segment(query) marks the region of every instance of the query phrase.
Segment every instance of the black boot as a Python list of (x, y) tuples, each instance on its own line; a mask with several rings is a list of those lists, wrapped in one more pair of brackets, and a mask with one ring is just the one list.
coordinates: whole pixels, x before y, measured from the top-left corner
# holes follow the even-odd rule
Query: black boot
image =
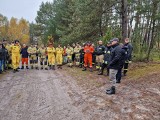
[(116, 92), (115, 87), (116, 86), (112, 86), (109, 90), (106, 90), (106, 94), (112, 95), (110, 94), (115, 94), (115, 90)]
[(31, 69), (33, 69), (33, 66), (31, 66)]
[(52, 70), (55, 70), (55, 65), (53, 65), (52, 68)]
[(93, 72), (92, 66), (90, 69), (90, 72)]
[(29, 69), (28, 65), (27, 67), (26, 65), (26, 69)]
[(87, 70), (85, 66), (82, 71), (86, 71)]
[(121, 81), (120, 80), (116, 80), (116, 83), (121, 83)]
[(0, 74), (2, 74), (2, 70), (0, 70)]
[(13, 69), (13, 73), (16, 73), (16, 69)]
[(24, 66), (22, 66), (21, 69), (24, 69)]

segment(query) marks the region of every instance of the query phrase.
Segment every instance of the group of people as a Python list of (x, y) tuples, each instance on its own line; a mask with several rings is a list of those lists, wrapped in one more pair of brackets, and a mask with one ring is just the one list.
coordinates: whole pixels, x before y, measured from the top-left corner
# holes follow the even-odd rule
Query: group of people
[[(55, 70), (56, 65), (58, 69), (62, 69), (62, 65), (67, 64), (67, 66), (71, 67), (76, 66), (82, 68), (83, 68), (82, 71), (86, 71), (88, 67), (91, 73), (92, 72), (93, 72), (94, 67), (98, 71), (98, 75), (103, 75), (105, 69), (106, 67), (107, 73), (107, 74), (112, 82), (113, 80), (113, 84), (110, 89), (105, 92), (108, 94), (115, 94), (115, 87), (116, 83), (120, 83), (122, 74), (122, 68), (123, 70), (123, 75), (125, 76), (128, 70), (128, 65), (131, 61), (132, 52), (133, 48), (128, 37), (124, 40), (124, 44), (120, 43), (118, 38), (115, 38), (111, 40), (105, 45), (103, 45), (103, 41), (99, 40), (96, 47), (93, 43), (89, 42), (84, 43), (81, 45), (78, 43), (62, 47), (60, 44), (56, 47), (51, 43), (49, 42), (47, 46), (42, 45), (40, 46), (31, 44), (33, 45), (28, 46), (24, 43), (21, 47), (19, 40), (16, 40), (10, 44), (5, 40), (4, 39), (2, 43), (0, 43), (0, 74), (9, 68), (12, 68), (14, 73), (18, 71), (20, 63), (21, 62), (22, 62), (21, 69), (42, 69), (49, 70), (47, 69)], [(40, 68), (38, 64), (38, 63), (40, 62)], [(30, 67), (29, 65), (30, 62)]]

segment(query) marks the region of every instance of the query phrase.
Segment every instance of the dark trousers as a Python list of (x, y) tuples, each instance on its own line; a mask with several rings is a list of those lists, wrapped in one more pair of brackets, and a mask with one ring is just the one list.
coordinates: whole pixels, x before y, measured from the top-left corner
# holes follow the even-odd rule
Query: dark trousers
[(122, 73), (122, 69), (119, 69), (117, 73), (116, 78), (117, 82), (120, 82), (121, 81)]
[(108, 64), (103, 63), (100, 68), (100, 69), (103, 75), (103, 72), (106, 67), (107, 69), (107, 75), (109, 75), (109, 69), (107, 68)]
[(128, 71), (128, 63), (125, 63), (124, 66), (124, 72), (123, 72), (124, 74), (125, 76)]
[(80, 67), (82, 67), (84, 63), (84, 58), (82, 57), (80, 57)]

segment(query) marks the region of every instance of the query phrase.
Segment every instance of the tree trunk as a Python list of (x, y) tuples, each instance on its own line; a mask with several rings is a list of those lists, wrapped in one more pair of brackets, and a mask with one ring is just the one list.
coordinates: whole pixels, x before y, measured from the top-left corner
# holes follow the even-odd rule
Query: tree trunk
[(152, 34), (150, 43), (147, 54), (147, 61), (149, 61), (151, 50), (152, 50), (155, 37), (154, 38), (155, 26), (156, 20), (157, 6), (157, 2), (155, 1), (153, 1), (153, 9), (152, 16), (153, 20), (152, 25)]
[(127, 26), (128, 22), (126, 21), (128, 21), (127, 17), (128, 5), (127, 0), (122, 0), (122, 8), (121, 9), (122, 13), (121, 11), (122, 15), (122, 39), (123, 41), (126, 37), (127, 39), (128, 34), (127, 36), (128, 31), (127, 33), (128, 30), (127, 29), (128, 24)]

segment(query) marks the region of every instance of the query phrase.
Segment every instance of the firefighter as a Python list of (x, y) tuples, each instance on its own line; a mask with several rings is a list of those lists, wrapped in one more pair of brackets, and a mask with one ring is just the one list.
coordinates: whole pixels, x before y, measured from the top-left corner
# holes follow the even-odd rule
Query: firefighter
[(84, 54), (84, 48), (85, 44), (84, 44), (81, 49), (79, 53), (80, 53), (80, 66), (78, 67), (82, 68), (84, 64), (84, 56), (85, 52)]
[(91, 43), (89, 41), (84, 48), (84, 54), (85, 52), (84, 57), (84, 67), (82, 71), (86, 71), (87, 69), (88, 64), (89, 64), (90, 72), (92, 72), (92, 55), (94, 51), (94, 48), (93, 48)]
[(76, 66), (79, 66), (80, 64), (80, 53), (81, 47), (78, 42), (75, 48), (74, 47), (75, 58), (75, 62)]
[(21, 49), (22, 61), (22, 65), (21, 69), (24, 69), (24, 64), (26, 64), (26, 69), (30, 69), (28, 67), (28, 55), (29, 57), (28, 50), (28, 46), (25, 45), (27, 44), (23, 44), (23, 48)]
[(73, 48), (69, 45), (68, 45), (66, 50), (67, 56), (68, 66), (71, 67), (73, 66), (72, 60)]
[(40, 63), (41, 69), (43, 69), (48, 70), (47, 61), (47, 50), (44, 46), (43, 43), (39, 49), (39, 53)]
[(127, 53), (128, 58), (127, 58), (125, 62), (124, 67), (123, 75), (126, 76), (126, 75), (128, 71), (128, 66), (130, 62), (131, 64), (132, 59), (132, 55), (133, 47), (131, 43), (130, 42), (129, 38), (126, 38), (124, 42), (125, 42), (124, 46), (126, 46), (128, 48)]
[(12, 56), (12, 61), (13, 71), (14, 73), (19, 71), (18, 70), (18, 69), (20, 61), (20, 50), (19, 41), (17, 40), (15, 40), (15, 44), (14, 45), (13, 44), (11, 48)]
[(8, 53), (7, 66), (8, 69), (11, 69), (12, 67), (12, 66), (11, 62), (12, 64), (11, 59), (11, 44), (7, 43), (5, 45), (6, 50), (7, 48)]
[(66, 49), (67, 49), (65, 45), (63, 49), (64, 50), (63, 55), (63, 64), (66, 64), (67, 62), (67, 56)]
[[(94, 51), (92, 55), (92, 61), (93, 67), (96, 67), (96, 55), (95, 51)], [(95, 46), (93, 43), (92, 45), (95, 50)]]
[(62, 45), (58, 45), (58, 47), (56, 49), (56, 61), (58, 68), (58, 69), (62, 69), (63, 58), (63, 54), (64, 52), (62, 47), (60, 46)]
[(95, 50), (96, 58), (96, 65), (97, 63), (96, 68), (97, 70), (101, 69), (104, 57), (105, 47), (103, 44), (103, 43), (100, 39), (98, 42), (98, 45)]
[(103, 61), (102, 66), (100, 70), (98, 75), (103, 75), (103, 72), (106, 67), (107, 69), (107, 76), (109, 76), (109, 69), (107, 67), (109, 63), (110, 59), (111, 51), (112, 49), (111, 44), (112, 46), (111, 42), (108, 42), (106, 48), (105, 47), (105, 52)]
[(55, 70), (55, 53), (56, 51), (54, 47), (53, 48), (53, 43), (49, 43), (48, 47), (47, 48), (48, 61), (49, 67), (50, 69)]
[(38, 52), (36, 47), (33, 45), (31, 45), (28, 49), (29, 57), (31, 68), (31, 69), (36, 68), (34, 69), (38, 69), (38, 63), (37, 56), (36, 56)]

